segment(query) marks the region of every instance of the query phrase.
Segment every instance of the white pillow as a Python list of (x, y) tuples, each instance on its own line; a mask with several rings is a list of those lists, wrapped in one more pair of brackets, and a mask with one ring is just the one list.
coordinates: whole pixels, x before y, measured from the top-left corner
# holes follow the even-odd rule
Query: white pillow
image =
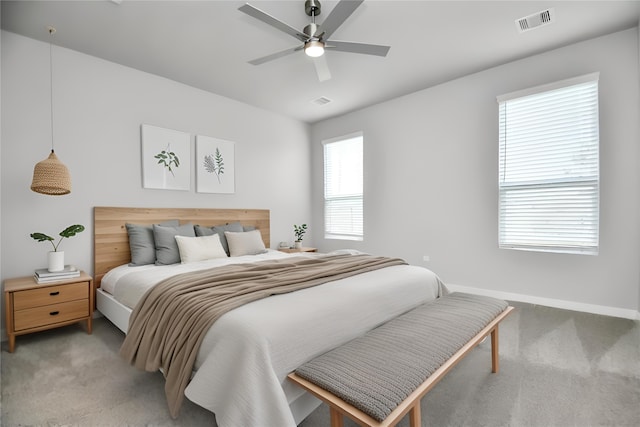
[(214, 234), (210, 236), (195, 237), (175, 236), (175, 237), (180, 255), (181, 263), (187, 263), (210, 259), (228, 257), (222, 245), (218, 234)]
[(254, 255), (266, 252), (266, 249), (259, 230), (252, 230), (254, 231), (242, 232), (233, 232), (225, 231), (225, 236), (227, 240), (230, 252), (230, 256)]

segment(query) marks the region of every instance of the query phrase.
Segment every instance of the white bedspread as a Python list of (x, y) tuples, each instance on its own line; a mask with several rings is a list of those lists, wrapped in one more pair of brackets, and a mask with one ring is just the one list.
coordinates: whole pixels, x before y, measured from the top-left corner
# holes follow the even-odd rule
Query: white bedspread
[[(293, 427), (296, 423), (288, 405), (305, 393), (286, 380), (286, 375), (303, 363), (409, 310), (446, 292), (441, 282), (433, 272), (421, 267), (402, 265), (365, 273), (292, 293), (272, 297), (253, 302), (225, 314), (209, 330), (200, 349), (196, 363), (197, 371), (184, 393), (190, 400), (216, 414), (216, 421), (220, 427)], [(122, 299), (131, 308), (146, 289), (171, 274), (206, 265), (200, 268), (211, 267), (211, 261), (167, 267), (119, 267), (103, 279), (102, 284), (118, 299)], [(269, 250), (267, 254), (249, 257), (250, 260), (279, 258), (291, 255)], [(230, 262), (248, 262), (247, 256), (216, 261), (221, 265)], [(124, 284), (129, 278), (134, 283), (131, 288)]]
[[(131, 267), (127, 265), (122, 265), (111, 270), (103, 277), (100, 287), (105, 291), (114, 296), (116, 300), (128, 307), (132, 310), (146, 291), (162, 280), (177, 274), (238, 263), (248, 263), (272, 259), (287, 258), (289, 254), (274, 250), (269, 250), (263, 254), (221, 258), (185, 264), (177, 264), (161, 266), (149, 265)], [(314, 253), (304, 253), (303, 256), (319, 256)]]

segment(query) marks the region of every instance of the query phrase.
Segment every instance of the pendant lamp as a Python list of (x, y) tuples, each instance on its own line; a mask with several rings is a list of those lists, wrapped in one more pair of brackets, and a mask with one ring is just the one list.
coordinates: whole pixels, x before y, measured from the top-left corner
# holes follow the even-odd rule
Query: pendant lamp
[[(34, 168), (31, 190), (35, 192), (47, 195), (63, 195), (71, 193), (71, 178), (68, 168), (59, 160), (54, 151), (53, 144), (54, 136), (53, 127), (54, 129), (53, 112), (53, 73), (52, 50), (52, 44), (50, 40), (50, 102), (51, 124), (51, 152), (47, 159), (37, 163)], [(51, 38), (56, 31), (54, 27), (47, 27)]]

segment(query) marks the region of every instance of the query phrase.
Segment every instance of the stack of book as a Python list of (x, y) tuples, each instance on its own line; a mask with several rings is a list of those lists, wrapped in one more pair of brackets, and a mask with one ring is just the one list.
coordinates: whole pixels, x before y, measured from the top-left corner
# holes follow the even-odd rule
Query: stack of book
[(50, 272), (47, 268), (39, 269), (35, 270), (34, 277), (37, 283), (46, 283), (78, 277), (80, 276), (80, 270), (72, 265), (66, 265), (64, 269), (60, 271), (54, 272)]

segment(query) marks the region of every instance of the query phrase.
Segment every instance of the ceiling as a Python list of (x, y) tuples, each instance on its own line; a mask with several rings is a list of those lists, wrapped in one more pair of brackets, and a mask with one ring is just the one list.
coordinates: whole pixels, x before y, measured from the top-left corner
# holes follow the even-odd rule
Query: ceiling
[[(333, 35), (332, 39), (392, 46), (386, 58), (332, 51), (325, 54), (333, 78), (319, 83), (312, 60), (300, 52), (257, 66), (251, 65), (248, 61), (300, 44), (296, 39), (237, 10), (244, 1), (110, 1), (9, 1), (3, 0), (1, 6), (2, 29), (49, 43), (48, 25), (56, 27), (55, 44), (173, 80), (303, 121), (312, 123), (416, 91), (459, 77), (551, 49), (639, 25), (640, 1), (392, 1), (366, 0)], [(277, 1), (248, 0), (255, 6), (300, 30), (310, 22), (302, 0)], [(524, 33), (518, 31), (514, 20), (554, 7), (556, 22)], [(321, 23), (338, 1), (322, 1), (322, 12), (317, 21)], [(327, 97), (331, 102), (320, 106), (312, 101)]]

